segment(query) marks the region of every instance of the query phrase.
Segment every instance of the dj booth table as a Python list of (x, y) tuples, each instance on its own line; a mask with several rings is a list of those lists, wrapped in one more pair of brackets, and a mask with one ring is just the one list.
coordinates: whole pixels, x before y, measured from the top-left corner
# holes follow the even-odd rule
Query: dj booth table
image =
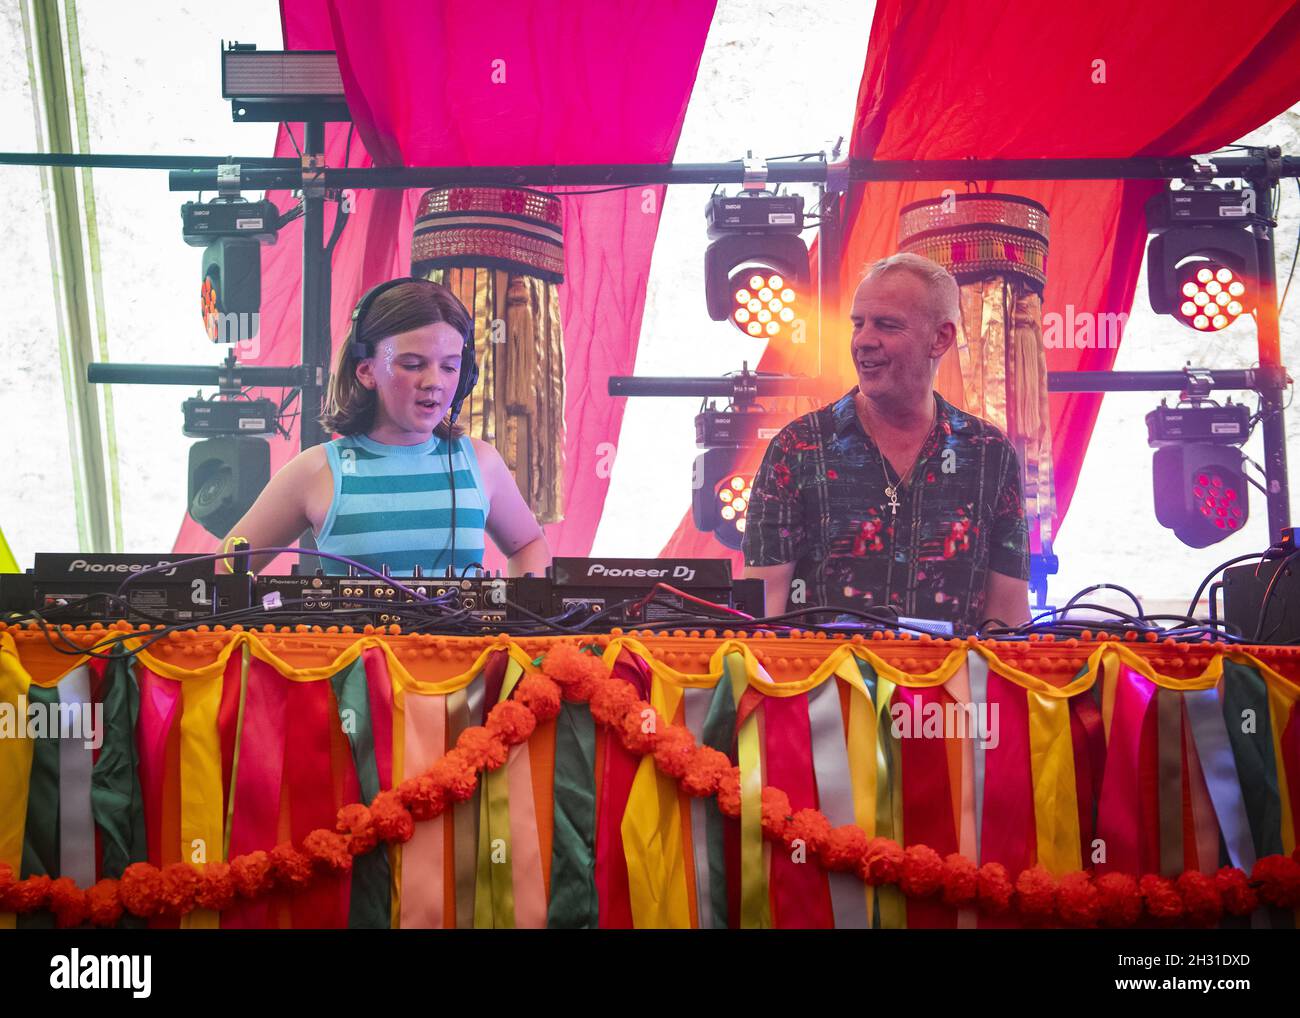
[[(0, 928), (113, 923), (170, 927), (939, 927), (1208, 925), (1293, 927), (1300, 900), (1300, 865), (1294, 857), (1300, 811), (1300, 648), (1042, 639), (1021, 643), (918, 639), (744, 636), (712, 631), (531, 638), (406, 635), (367, 629), (152, 632), (120, 627), (0, 628)], [(91, 732), (74, 727), (80, 711), (103, 722)], [(100, 657), (75, 653), (96, 643)]]

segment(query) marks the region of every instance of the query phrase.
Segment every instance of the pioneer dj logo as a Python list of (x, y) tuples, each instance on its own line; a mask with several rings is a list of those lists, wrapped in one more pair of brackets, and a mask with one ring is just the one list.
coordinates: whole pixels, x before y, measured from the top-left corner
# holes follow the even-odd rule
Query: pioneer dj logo
[(666, 568), (628, 568), (608, 567), (600, 563), (593, 563), (588, 568), (587, 577), (661, 579), (667, 577), (685, 582), (689, 582), (695, 578), (696, 570), (688, 566), (679, 564), (670, 570)]
[(171, 577), (177, 573), (177, 567), (169, 561), (164, 560), (157, 562), (154, 566), (139, 563), (131, 564), (120, 562), (88, 562), (83, 559), (76, 559), (68, 566), (68, 572), (73, 574), (80, 573), (88, 573), (95, 574), (112, 573), (116, 574), (141, 572), (147, 569), (164, 566), (172, 566), (168, 569), (160, 575)]

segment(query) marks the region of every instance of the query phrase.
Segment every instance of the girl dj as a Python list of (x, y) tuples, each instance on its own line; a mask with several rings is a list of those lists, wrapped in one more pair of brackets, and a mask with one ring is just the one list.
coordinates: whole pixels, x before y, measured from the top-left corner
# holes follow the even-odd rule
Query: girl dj
[[(354, 309), (350, 334), (337, 352), (322, 424), (343, 437), (303, 451), (280, 470), (225, 540), (244, 539), (253, 548), (291, 545), (310, 526), (319, 550), (352, 558), (376, 570), (385, 564), (392, 575), (409, 575), (418, 563), (426, 576), (445, 575), (449, 564), (458, 577), (483, 560), (485, 534), (508, 559), (508, 575), (542, 574), (552, 558), (542, 530), (497, 451), (487, 442), (466, 436), (454, 419), (477, 378), (470, 314), (450, 290), (431, 281), (410, 278), (387, 281), (365, 294)], [(345, 574), (346, 565), (325, 558), (320, 565), (329, 574)], [(274, 555), (251, 557), (251, 569), (258, 572)]]

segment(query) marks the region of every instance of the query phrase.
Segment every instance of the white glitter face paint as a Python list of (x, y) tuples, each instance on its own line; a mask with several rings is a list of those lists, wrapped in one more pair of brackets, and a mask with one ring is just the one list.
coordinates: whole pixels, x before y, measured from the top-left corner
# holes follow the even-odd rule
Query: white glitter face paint
[(379, 344), (379, 348), (376, 352), (389, 379), (393, 379), (396, 374), (396, 343), (391, 339), (386, 339)]

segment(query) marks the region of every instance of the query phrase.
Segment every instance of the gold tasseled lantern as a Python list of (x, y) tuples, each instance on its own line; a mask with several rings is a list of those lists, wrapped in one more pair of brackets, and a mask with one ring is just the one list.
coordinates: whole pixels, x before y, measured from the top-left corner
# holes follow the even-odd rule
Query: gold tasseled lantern
[(909, 204), (901, 210), (898, 250), (918, 254), (947, 267), (960, 286), (962, 320), (956, 343), (963, 391), (944, 396), (1002, 429), (1015, 446), (1022, 466), (1027, 519), (1033, 551), (1050, 551), (1054, 495), (1046, 362), (1042, 331), (1042, 305), (1049, 241), (1048, 211), (1037, 202), (1013, 194), (952, 194)]
[(431, 189), (422, 196), (414, 228), (411, 273), (439, 282), (451, 289), (472, 313), (480, 380), (464, 406), (460, 420), (470, 434), (493, 444), (501, 454), (541, 524), (563, 519), (564, 419), (564, 350), (557, 285), (564, 279), (562, 207), (559, 197), (530, 189), (511, 187), (456, 186)]

